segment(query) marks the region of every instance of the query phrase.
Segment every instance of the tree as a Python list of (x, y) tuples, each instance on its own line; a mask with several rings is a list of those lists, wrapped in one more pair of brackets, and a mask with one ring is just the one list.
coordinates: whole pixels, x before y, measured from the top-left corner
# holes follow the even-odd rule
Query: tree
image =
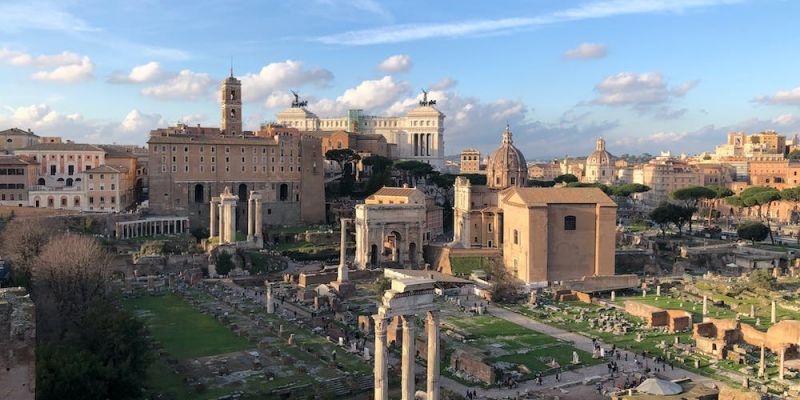
[[(796, 206), (800, 201), (800, 187), (795, 187), (793, 188), (788, 188), (781, 191), (781, 199), (785, 201), (795, 203)], [(796, 210), (791, 213), (790, 222), (796, 222), (797, 212)], [(800, 233), (797, 233), (797, 239), (799, 246), (800, 244)]]
[(391, 173), (392, 161), (386, 157), (377, 155), (373, 155), (363, 159), (361, 164), (372, 167), (372, 172), (365, 186), (365, 191), (367, 195), (370, 195), (383, 187), (391, 184)]
[(486, 185), (487, 183), (487, 179), (486, 175), (482, 174), (477, 174), (471, 173), (469, 174), (459, 174), (459, 176), (461, 176), (466, 177), (469, 181), (471, 185)]
[(689, 231), (692, 231), (692, 217), (697, 210), (697, 206), (700, 200), (705, 199), (710, 199), (716, 197), (716, 192), (704, 186), (692, 186), (690, 187), (682, 188), (674, 191), (670, 195), (671, 198), (675, 200), (683, 201), (686, 210), (690, 213), (688, 221)]
[[(708, 185), (705, 187), (711, 190), (716, 194), (710, 199), (718, 200), (725, 199), (735, 194), (729, 189), (725, 187), (717, 185)], [(710, 226), (711, 222), (712, 215), (714, 208), (710, 204), (708, 210), (708, 223)]]
[(679, 235), (682, 235), (682, 228), (688, 221), (693, 213), (693, 212), (684, 206), (666, 202), (665, 202), (660, 205), (651, 211), (650, 217), (653, 222), (659, 226), (663, 236), (666, 236), (666, 228), (671, 224), (675, 225), (679, 232)]
[(770, 234), (770, 230), (767, 226), (760, 222), (751, 222), (740, 225), (737, 229), (737, 233), (740, 238), (747, 240), (751, 240), (752, 244), (755, 245), (755, 243), (765, 240)]
[(635, 193), (643, 193), (651, 190), (651, 188), (645, 185), (636, 183), (627, 183), (629, 184), (624, 184), (610, 187), (612, 195), (622, 197), (629, 197)]
[[(772, 244), (774, 244), (774, 238), (772, 234), (769, 217), (771, 205), (776, 201), (781, 200), (781, 194), (777, 189), (770, 187), (763, 187), (758, 186), (745, 189), (739, 196), (746, 207), (757, 207), (758, 216), (761, 221), (765, 222), (767, 227), (769, 230), (769, 236)], [(766, 216), (763, 215), (762, 211), (765, 207)]]
[(742, 213), (742, 209), (745, 208), (744, 202), (742, 200), (740, 196), (730, 196), (725, 199), (726, 204), (732, 206), (732, 211), (734, 206), (737, 211), (736, 215), (737, 223), (741, 222), (740, 221), (740, 214)]
[(799, 150), (795, 149), (797, 150), (792, 150), (787, 156), (788, 159), (795, 160), (800, 159), (800, 150)]
[(606, 194), (611, 194), (611, 190), (609, 186), (601, 183), (595, 183), (575, 182), (571, 182), (566, 185), (566, 187), (573, 188), (598, 188)]
[(527, 186), (530, 187), (551, 187), (555, 186), (556, 182), (551, 180), (528, 180), (527, 182)]
[(668, 203), (663, 203), (651, 211), (649, 215), (651, 220), (657, 225), (661, 231), (662, 236), (666, 237), (666, 229), (672, 221), (670, 213), (671, 212), (668, 206), (667, 207)]
[(402, 171), (405, 177), (404, 182), (413, 183), (411, 177), (414, 180), (430, 175), (434, 170), (431, 165), (423, 162), (411, 160), (407, 160), (405, 161), (399, 161), (395, 162), (394, 167), (397, 171)]
[(14, 285), (30, 288), (32, 266), (42, 249), (54, 233), (61, 229), (61, 224), (58, 220), (41, 218), (29, 219), (21, 219), (17, 218), (10, 221), (0, 235), (0, 253), (11, 265)]
[(578, 182), (579, 180), (575, 175), (571, 174), (561, 174), (563, 175), (556, 176), (553, 180), (554, 182), (559, 183), (567, 184), (575, 182)]
[(223, 251), (217, 252), (215, 268), (216, 266), (216, 273), (219, 275), (227, 275), (233, 268), (233, 260), (231, 254)]
[(32, 271), (33, 293), (36, 297), (37, 312), (44, 325), (38, 326), (40, 334), (63, 334), (70, 325), (79, 323), (92, 302), (103, 301), (109, 297), (110, 292), (108, 286), (110, 275), (109, 267), (112, 257), (95, 238), (79, 234), (65, 233), (54, 237), (44, 245), (36, 259)]
[(363, 165), (371, 167), (373, 173), (383, 172), (389, 170), (393, 164), (392, 160), (386, 157), (378, 155), (372, 155), (362, 159), (362, 163)]
[(360, 156), (352, 149), (347, 148), (345, 149), (334, 149), (328, 150), (325, 154), (325, 158), (330, 161), (336, 162), (340, 168), (342, 172), (339, 188), (339, 193), (342, 195), (352, 192), (354, 177), (353, 178), (354, 169), (352, 164), (360, 159)]

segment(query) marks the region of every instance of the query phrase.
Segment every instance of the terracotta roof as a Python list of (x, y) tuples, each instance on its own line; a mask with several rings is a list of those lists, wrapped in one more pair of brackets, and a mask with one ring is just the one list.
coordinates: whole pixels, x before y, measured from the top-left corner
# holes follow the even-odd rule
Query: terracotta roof
[(32, 132), (31, 132), (17, 128), (12, 128), (0, 131), (0, 134), (7, 135), (19, 135), (32, 136), (39, 137)]
[(369, 197), (378, 196), (409, 196), (419, 191), (415, 188), (393, 187), (383, 187)]
[(26, 165), (39, 164), (31, 160), (27, 159), (19, 156), (11, 155), (0, 155), (0, 164), (7, 165)]
[(19, 150), (20, 151), (96, 151), (103, 152), (104, 150), (96, 145), (79, 143), (38, 143)]
[(560, 188), (512, 187), (503, 191), (505, 200), (509, 199), (512, 195), (517, 194), (527, 204), (594, 204), (611, 205), (616, 206), (615, 202), (598, 188)]
[[(120, 146), (114, 145), (97, 145), (105, 151), (107, 156), (114, 157), (131, 157), (135, 159), (136, 155), (131, 149)], [(146, 149), (145, 152), (146, 155)]]
[(121, 168), (112, 167), (108, 165), (101, 165), (101, 166), (84, 171), (86, 173), (121, 173)]
[(225, 136), (221, 135), (172, 135), (158, 136), (152, 135), (148, 141), (151, 144), (190, 144), (194, 143), (227, 144), (242, 144), (271, 145), (276, 145), (279, 143), (272, 137), (262, 137), (251, 135), (242, 135), (233, 136), (229, 135)]

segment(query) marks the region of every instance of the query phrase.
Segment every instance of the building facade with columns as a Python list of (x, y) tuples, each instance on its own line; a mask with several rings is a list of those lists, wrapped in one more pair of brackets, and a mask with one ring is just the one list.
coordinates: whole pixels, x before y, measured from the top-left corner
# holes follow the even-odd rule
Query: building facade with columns
[(258, 191), (263, 198), (261, 214), (263, 225), (290, 225), (323, 223), (325, 219), (324, 192), (324, 167), (320, 139), (291, 130), (262, 129), (256, 132), (241, 131), (241, 89), (236, 78), (228, 77), (220, 86), (222, 105), (222, 128), (181, 125), (152, 131), (148, 142), (149, 198), (151, 211), (160, 215), (187, 215), (193, 227), (209, 227), (209, 208), (213, 193), (221, 193), (226, 186), (237, 196), (239, 205), (234, 216), (237, 229), (243, 231), (248, 217), (247, 203), (250, 191)]
[(456, 178), (454, 190), (454, 239), (450, 247), (499, 249), (506, 269), (529, 286), (542, 286), (550, 282), (596, 275), (614, 275), (615, 261), (616, 204), (598, 188), (546, 188), (524, 187), (524, 179), (511, 179), (516, 169), (506, 165), (510, 160), (525, 159), (510, 141), (510, 133), (507, 128), (502, 146), (494, 152), (488, 165), (496, 165), (502, 173), (492, 186), (473, 185), (464, 177)]
[(388, 144), (393, 145), (391, 158), (399, 160), (414, 160), (428, 163), (438, 169), (442, 169), (444, 165), (444, 122), (445, 116), (434, 106), (436, 102), (425, 99), (417, 107), (402, 116), (388, 117), (365, 115), (362, 110), (349, 110), (347, 116), (327, 118), (322, 118), (306, 109), (306, 103), (296, 100), (291, 107), (277, 114), (278, 123), (290, 127), (296, 128), (302, 131), (333, 131), (344, 130), (359, 134), (378, 134), (383, 136)]

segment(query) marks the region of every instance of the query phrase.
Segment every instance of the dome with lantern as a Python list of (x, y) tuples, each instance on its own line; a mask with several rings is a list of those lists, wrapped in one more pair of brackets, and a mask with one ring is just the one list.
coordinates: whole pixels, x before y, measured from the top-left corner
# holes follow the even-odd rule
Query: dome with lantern
[(501, 146), (491, 154), (486, 168), (487, 178), (487, 184), (490, 188), (499, 189), (503, 189), (512, 186), (525, 186), (527, 179), (527, 164), (523, 154), (513, 143), (512, 133), (508, 125), (503, 134), (503, 140)]

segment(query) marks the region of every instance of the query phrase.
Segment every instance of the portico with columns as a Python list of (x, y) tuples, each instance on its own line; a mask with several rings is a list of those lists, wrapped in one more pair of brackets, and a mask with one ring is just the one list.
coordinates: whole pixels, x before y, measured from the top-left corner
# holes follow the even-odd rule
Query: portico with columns
[(381, 306), (373, 317), (375, 323), (374, 400), (388, 400), (388, 381), (387, 326), (392, 318), (399, 316), (402, 322), (401, 388), (401, 400), (411, 400), (415, 399), (416, 335), (416, 319), (419, 314), (424, 315), (427, 350), (427, 400), (439, 400), (440, 380), (439, 374), (440, 364), (440, 343), (439, 332), (440, 318), (438, 309), (434, 306), (434, 280), (413, 278), (415, 279), (392, 279), (391, 288), (384, 293)]
[[(227, 244), (240, 243), (236, 239), (236, 207), (239, 200), (238, 196), (232, 193), (229, 187), (225, 187), (224, 192), (218, 197), (212, 198), (210, 202), (210, 210), (209, 214), (210, 220), (209, 239), (217, 238), (219, 245)], [(256, 191), (250, 191), (247, 201), (247, 238), (245, 243), (258, 247), (263, 247), (262, 195)]]
[(115, 223), (115, 235), (117, 239), (129, 239), (141, 237), (164, 235), (177, 235), (184, 234), (189, 232), (189, 217), (157, 217), (131, 221), (123, 221)]

